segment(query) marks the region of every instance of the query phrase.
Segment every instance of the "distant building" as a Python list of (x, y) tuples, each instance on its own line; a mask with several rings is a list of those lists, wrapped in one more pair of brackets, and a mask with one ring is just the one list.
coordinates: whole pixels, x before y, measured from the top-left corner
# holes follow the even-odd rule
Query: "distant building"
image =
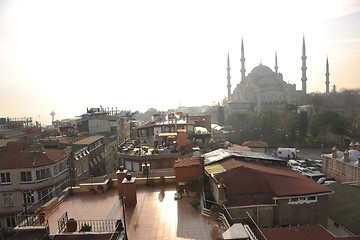
[(266, 142), (260, 141), (247, 141), (242, 143), (242, 146), (245, 146), (251, 148), (252, 151), (255, 152), (266, 153), (268, 145)]
[[(74, 145), (78, 147), (86, 148), (88, 156), (88, 164), (89, 168), (88, 170), (90, 175), (93, 176), (99, 176), (104, 175), (106, 174), (105, 153), (103, 136), (90, 136), (76, 141), (71, 144)], [(81, 176), (84, 171), (83, 167), (79, 166), (79, 169), (78, 169), (72, 171), (76, 171), (77, 175), (77, 176)]]
[(241, 80), (239, 84), (237, 84), (233, 92), (231, 94), (230, 69), (230, 61), (228, 55), (228, 65), (227, 69), (228, 75), (227, 79), (228, 97), (228, 108), (231, 112), (236, 111), (245, 112), (243, 111), (257, 112), (268, 109), (269, 110), (283, 110), (287, 104), (292, 104), (297, 105), (304, 104), (306, 99), (306, 58), (305, 41), (303, 38), (302, 73), (302, 90), (298, 91), (297, 92), (295, 84), (286, 83), (283, 79), (283, 75), (278, 71), (277, 54), (275, 54), (275, 64), (274, 71), (261, 63), (256, 67), (246, 76), (245, 75), (246, 70), (245, 67), (245, 57), (243, 40), (241, 46)]

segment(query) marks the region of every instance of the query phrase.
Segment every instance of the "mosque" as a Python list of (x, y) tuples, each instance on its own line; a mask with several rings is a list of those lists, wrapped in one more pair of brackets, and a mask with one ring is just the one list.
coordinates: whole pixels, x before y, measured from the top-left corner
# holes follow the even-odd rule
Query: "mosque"
[[(305, 38), (303, 38), (302, 57), (302, 79), (302, 90), (296, 90), (296, 85), (284, 82), (282, 74), (278, 72), (277, 58), (277, 54), (275, 54), (275, 64), (274, 71), (267, 66), (261, 64), (253, 69), (246, 77), (245, 74), (246, 70), (245, 67), (244, 46), (242, 40), (241, 49), (241, 81), (237, 85), (232, 93), (231, 92), (230, 60), (228, 54), (227, 65), (227, 76), (228, 102), (227, 107), (230, 112), (237, 111), (246, 112), (258, 112), (264, 110), (271, 110), (282, 111), (287, 104), (302, 105), (306, 104), (306, 83), (307, 79), (306, 74), (306, 55)], [(327, 60), (326, 79), (326, 93), (329, 93), (329, 73), (328, 62)]]

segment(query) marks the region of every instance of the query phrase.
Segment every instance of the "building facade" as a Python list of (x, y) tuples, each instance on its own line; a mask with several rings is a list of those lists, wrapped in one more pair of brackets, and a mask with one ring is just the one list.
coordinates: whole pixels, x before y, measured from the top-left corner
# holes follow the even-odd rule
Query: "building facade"
[(63, 189), (69, 186), (69, 165), (70, 149), (45, 148), (39, 144), (25, 150), (20, 142), (9, 142), (4, 151), (0, 153), (0, 174), (1, 178), (0, 187), (0, 196), (1, 200), (0, 209), (0, 223), (2, 228), (13, 228), (28, 215), (34, 212), (41, 204), (46, 202), (56, 196), (60, 194)]

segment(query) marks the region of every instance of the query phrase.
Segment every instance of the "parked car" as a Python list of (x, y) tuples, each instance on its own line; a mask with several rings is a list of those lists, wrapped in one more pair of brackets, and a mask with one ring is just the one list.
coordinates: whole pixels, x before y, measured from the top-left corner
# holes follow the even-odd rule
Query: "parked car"
[(305, 159), (307, 166), (315, 167), (317, 164), (318, 163), (314, 162), (316, 161), (309, 158), (307, 159)]
[(296, 169), (300, 167), (300, 165), (297, 161), (293, 160), (289, 160), (288, 162), (288, 166), (293, 169)]
[(318, 165), (322, 166), (322, 160), (315, 160), (315, 161), (317, 164)]
[(304, 160), (297, 160), (297, 161), (300, 165), (300, 166), (305, 168), (306, 167), (307, 167), (306, 161)]
[(304, 175), (305, 174), (310, 174), (311, 172), (306, 168), (302, 167), (298, 167), (297, 170), (302, 171), (300, 172)]
[(320, 184), (325, 184), (325, 182), (327, 186), (328, 185), (332, 183), (336, 182), (334, 178), (323, 177), (321, 178), (316, 182)]
[(321, 174), (321, 173), (317, 168), (313, 167), (309, 167), (305, 168), (307, 169), (312, 173), (317, 174)]
[(324, 177), (325, 177), (325, 175), (321, 173), (320, 174), (312, 173), (306, 173), (308, 174), (303, 174), (303, 176), (305, 176), (317, 182), (318, 182), (318, 180)]

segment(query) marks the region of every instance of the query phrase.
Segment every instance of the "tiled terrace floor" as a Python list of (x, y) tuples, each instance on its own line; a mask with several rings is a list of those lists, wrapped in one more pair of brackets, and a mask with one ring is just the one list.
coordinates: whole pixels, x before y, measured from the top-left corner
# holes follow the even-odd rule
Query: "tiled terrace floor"
[[(127, 230), (129, 239), (165, 240), (186, 239), (206, 240), (211, 239), (211, 234), (213, 227), (220, 223), (216, 222), (208, 217), (202, 216), (200, 209), (195, 209), (190, 206), (191, 197), (184, 197), (179, 200), (174, 200), (175, 189), (175, 185), (167, 185), (165, 188), (140, 186), (137, 189), (137, 206), (134, 208), (126, 208), (126, 214)], [(104, 193), (105, 194), (92, 196), (88, 193), (74, 195), (66, 199), (55, 209), (47, 217), (49, 221), (51, 234), (58, 232), (57, 221), (66, 211), (69, 217), (80, 220), (87, 220), (122, 219), (122, 214), (121, 201), (118, 197), (116, 188)], [(224, 231), (221, 223), (220, 232)]]

